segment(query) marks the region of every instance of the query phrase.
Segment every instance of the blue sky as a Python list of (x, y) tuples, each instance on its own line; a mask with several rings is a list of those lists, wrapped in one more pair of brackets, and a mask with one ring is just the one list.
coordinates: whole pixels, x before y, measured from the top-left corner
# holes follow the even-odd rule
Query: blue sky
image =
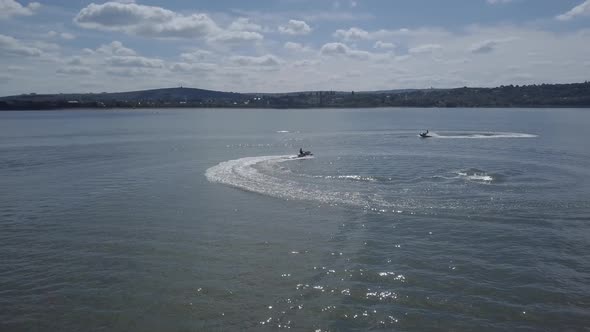
[(44, 1), (0, 0), (0, 94), (123, 91), (181, 85), (216, 90), (244, 92), (278, 92), (308, 90), (380, 90), (384, 89), (473, 86), (494, 86), (506, 84), (560, 83), (586, 81), (590, 75), (590, 0), (274, 0), (248, 1), (228, 0), (206, 1), (155, 0), (89, 1), (59, 0)]

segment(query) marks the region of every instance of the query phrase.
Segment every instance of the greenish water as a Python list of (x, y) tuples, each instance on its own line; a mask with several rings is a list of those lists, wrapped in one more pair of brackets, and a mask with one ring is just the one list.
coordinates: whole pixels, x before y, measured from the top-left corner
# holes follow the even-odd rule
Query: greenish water
[[(370, 110), (157, 110), (0, 112), (0, 328), (4, 331), (228, 331), (243, 330), (362, 331), (366, 330), (435, 331), (579, 331), (589, 328), (590, 312), (590, 152), (585, 135), (590, 124), (589, 109), (374, 109)], [(313, 159), (291, 159), (301, 147), (314, 153)], [(420, 140), (416, 134), (429, 128), (434, 137)]]

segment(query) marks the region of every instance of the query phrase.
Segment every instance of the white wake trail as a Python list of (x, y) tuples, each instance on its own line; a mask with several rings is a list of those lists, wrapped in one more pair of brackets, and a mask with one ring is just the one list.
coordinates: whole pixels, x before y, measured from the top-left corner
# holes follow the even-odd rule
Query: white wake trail
[(278, 177), (271, 174), (266, 174), (257, 169), (256, 165), (265, 166), (272, 166), (272, 164), (302, 159), (292, 156), (285, 155), (281, 156), (271, 156), (249, 157), (222, 162), (206, 170), (205, 175), (209, 181), (223, 184), (244, 190), (287, 200), (303, 200), (316, 201), (323, 204), (336, 205), (351, 205), (369, 208), (374, 203), (380, 205), (385, 202), (379, 202), (374, 199), (370, 199), (358, 192), (341, 192), (322, 189), (318, 186), (312, 183), (306, 183)]
[(432, 132), (428, 134), (430, 134), (432, 138), (453, 139), (482, 139), (505, 138), (534, 138), (538, 137), (538, 135), (523, 133), (501, 132), (460, 132), (438, 133)]

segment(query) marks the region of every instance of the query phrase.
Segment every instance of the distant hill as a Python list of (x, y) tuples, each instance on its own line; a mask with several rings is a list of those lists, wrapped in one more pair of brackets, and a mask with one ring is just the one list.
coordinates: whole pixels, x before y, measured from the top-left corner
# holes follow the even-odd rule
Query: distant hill
[(178, 87), (125, 92), (107, 93), (76, 93), (54, 94), (28, 94), (0, 97), (0, 109), (24, 109), (28, 110), (41, 109), (74, 108), (137, 107), (206, 107), (229, 107), (248, 99), (247, 95), (230, 92), (225, 92), (191, 88)]
[(227, 99), (225, 100), (245, 98), (242, 94), (230, 92), (224, 92), (192, 88), (177, 87), (179, 88), (166, 88), (126, 92), (106, 93), (77, 93), (55, 94), (28, 94), (0, 97), (0, 101), (6, 101), (10, 100), (15, 101), (35, 101), (39, 102), (46, 101), (72, 100), (83, 101), (155, 101), (193, 101), (207, 99)]
[(590, 107), (590, 82), (582, 83), (560, 84), (509, 85), (492, 88), (467, 87), (448, 89), (406, 89), (371, 91), (352, 91), (348, 92), (322, 91), (264, 95), (261, 99), (249, 104), (250, 107), (298, 108), (315, 107), (337, 108), (356, 107)]
[[(310, 94), (319, 93), (320, 91), (314, 91), (309, 90), (305, 91), (286, 92), (268, 93), (244, 93), (247, 95), (254, 96), (268, 96), (272, 97), (291, 96), (303, 95)], [(355, 93), (362, 94), (390, 94), (403, 93), (424, 90), (422, 89), (395, 89), (391, 90), (386, 90), (364, 91), (355, 91)], [(322, 92), (328, 94), (337, 94), (335, 95), (351, 94), (353, 91), (334, 91), (321, 91)]]
[[(391, 90), (385, 90), (365, 91), (360, 91), (357, 93), (366, 94), (392, 94), (405, 93), (425, 90), (423, 89), (395, 89)], [(428, 89), (431, 90), (435, 90), (433, 89)]]
[(518, 86), (511, 85), (492, 88), (408, 89), (351, 92), (335, 91), (310, 91), (283, 93), (250, 93), (246, 94), (189, 88), (168, 88), (115, 93), (27, 94), (0, 98), (0, 110), (33, 110), (71, 108), (150, 108), (183, 107), (191, 108), (204, 107), (277, 108), (301, 108), (328, 107), (332, 108), (361, 107), (590, 107), (590, 82), (566, 84), (547, 84)]

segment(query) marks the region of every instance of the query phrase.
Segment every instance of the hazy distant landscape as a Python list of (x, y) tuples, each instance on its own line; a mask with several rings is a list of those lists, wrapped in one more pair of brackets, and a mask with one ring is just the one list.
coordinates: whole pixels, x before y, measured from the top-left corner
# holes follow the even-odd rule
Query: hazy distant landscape
[(180, 87), (116, 93), (26, 94), (0, 98), (0, 110), (35, 110), (69, 108), (152, 108), (181, 107), (188, 108), (211, 107), (238, 108), (284, 108), (395, 107), (590, 107), (590, 82), (569, 84), (548, 84), (516, 86), (512, 85), (493, 88), (415, 89), (355, 92), (329, 91), (314, 91), (283, 93), (235, 93)]

